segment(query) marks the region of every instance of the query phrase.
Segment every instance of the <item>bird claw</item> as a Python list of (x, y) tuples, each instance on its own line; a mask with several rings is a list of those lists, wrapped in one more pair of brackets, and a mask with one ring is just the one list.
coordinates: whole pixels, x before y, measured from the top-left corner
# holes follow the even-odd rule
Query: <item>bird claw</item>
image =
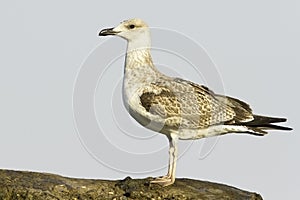
[(151, 181), (149, 182), (152, 183), (153, 183), (161, 185), (163, 187), (173, 184), (175, 182), (175, 178), (170, 177), (172, 176), (165, 175), (167, 176), (158, 177)]

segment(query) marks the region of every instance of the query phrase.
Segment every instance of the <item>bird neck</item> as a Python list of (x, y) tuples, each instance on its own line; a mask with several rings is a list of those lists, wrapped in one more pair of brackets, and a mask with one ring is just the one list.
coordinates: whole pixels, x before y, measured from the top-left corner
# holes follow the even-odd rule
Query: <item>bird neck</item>
[(128, 40), (126, 58), (126, 62), (125, 71), (126, 73), (126, 69), (133, 69), (137, 70), (138, 67), (142, 72), (144, 69), (145, 73), (151, 73), (151, 71), (157, 71), (154, 66), (152, 59), (150, 50), (151, 48), (151, 40), (150, 33), (149, 31), (145, 31)]
[(159, 72), (155, 67), (152, 60), (150, 52), (150, 48), (130, 49), (129, 47), (127, 50), (126, 57), (124, 73), (123, 86), (124, 97), (123, 99), (125, 103), (128, 101), (128, 98), (131, 98), (139, 89), (152, 82), (155, 82), (160, 73)]
[(144, 68), (154, 67), (150, 51), (150, 48), (128, 49), (130, 48), (127, 49), (126, 58), (126, 67), (127, 69)]
[(129, 39), (129, 38), (127, 39), (128, 43), (127, 48), (127, 52), (133, 51), (137, 50), (150, 49), (151, 45), (151, 36), (149, 31), (147, 30), (143, 30), (143, 31), (138, 33), (134, 35)]

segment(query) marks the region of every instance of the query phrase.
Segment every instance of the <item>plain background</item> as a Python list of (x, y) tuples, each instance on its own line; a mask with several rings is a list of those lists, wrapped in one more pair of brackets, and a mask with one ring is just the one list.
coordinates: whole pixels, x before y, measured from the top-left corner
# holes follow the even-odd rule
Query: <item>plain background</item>
[[(295, 199), (298, 193), (300, 160), (298, 155), (300, 137), (297, 133), (298, 126), (299, 96), (300, 38), (300, 4), (297, 0), (279, 1), (239, 1), (235, 0), (223, 1), (200, 1), (196, 3), (176, 3), (172, 1), (151, 1), (147, 2), (135, 1), (124, 2), (74, 1), (1, 1), (0, 12), (1, 31), (0, 44), (0, 92), (0, 168), (48, 172), (74, 177), (119, 179), (130, 175), (134, 177), (156, 176), (165, 174), (165, 169), (150, 174), (138, 175), (123, 173), (108, 168), (96, 161), (83, 147), (77, 135), (73, 119), (72, 100), (73, 86), (82, 63), (93, 49), (104, 40), (96, 36), (101, 28), (111, 27), (128, 18), (138, 17), (147, 21), (150, 26), (163, 27), (181, 32), (192, 38), (204, 47), (217, 66), (223, 80), (227, 94), (244, 100), (250, 103), (255, 111), (261, 114), (283, 116), (289, 119), (287, 124), (295, 129), (291, 132), (273, 132), (265, 137), (259, 137), (229, 135), (221, 138), (213, 152), (206, 159), (200, 160), (196, 157), (200, 149), (192, 148), (179, 160), (177, 176), (219, 182), (259, 193), (266, 199)], [(166, 139), (160, 138), (166, 145)], [(167, 161), (167, 152), (163, 157)], [(120, 42), (120, 46), (124, 46), (124, 42)]]

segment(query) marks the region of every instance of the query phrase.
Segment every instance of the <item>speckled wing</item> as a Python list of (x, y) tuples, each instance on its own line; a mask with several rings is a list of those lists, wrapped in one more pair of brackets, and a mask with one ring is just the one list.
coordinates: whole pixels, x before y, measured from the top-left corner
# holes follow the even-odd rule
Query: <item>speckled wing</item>
[(215, 96), (217, 99), (233, 109), (235, 113), (233, 120), (227, 122), (227, 124), (240, 124), (252, 121), (254, 118), (252, 111), (252, 110), (248, 104), (238, 99), (226, 96), (220, 95), (215, 95)]
[[(151, 84), (151, 87), (144, 91), (140, 97), (140, 101), (145, 110), (153, 115), (157, 115), (164, 119), (167, 126), (175, 128), (201, 129), (206, 128), (212, 125), (231, 122), (233, 123), (237, 116), (234, 106), (239, 107), (235, 101), (228, 101), (234, 98), (216, 95), (206, 87), (191, 82), (176, 78), (171, 80), (163, 79)], [(248, 112), (246, 108), (246, 112)]]

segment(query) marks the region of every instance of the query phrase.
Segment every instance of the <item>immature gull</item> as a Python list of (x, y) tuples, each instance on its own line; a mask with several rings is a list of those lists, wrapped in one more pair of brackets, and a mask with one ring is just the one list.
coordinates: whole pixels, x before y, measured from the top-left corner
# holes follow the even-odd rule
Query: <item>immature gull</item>
[(150, 51), (151, 41), (149, 28), (145, 22), (140, 19), (131, 19), (123, 22), (114, 28), (102, 29), (98, 36), (116, 35), (128, 41), (125, 65), (123, 88), (124, 103), (128, 109), (130, 115), (142, 125), (152, 130), (166, 135), (169, 140), (169, 163), (168, 172), (166, 176), (156, 178), (150, 183), (157, 183), (163, 186), (172, 185), (175, 180), (175, 174), (177, 154), (177, 145), (178, 139), (189, 140), (199, 139), (214, 136), (230, 133), (245, 133), (262, 136), (268, 133), (266, 130), (274, 129), (283, 130), (292, 130), (291, 128), (275, 125), (271, 123), (286, 122), (286, 118), (278, 118), (255, 115), (248, 104), (234, 98), (217, 94), (206, 87), (183, 79), (170, 77), (159, 72), (154, 65), (151, 56)]

